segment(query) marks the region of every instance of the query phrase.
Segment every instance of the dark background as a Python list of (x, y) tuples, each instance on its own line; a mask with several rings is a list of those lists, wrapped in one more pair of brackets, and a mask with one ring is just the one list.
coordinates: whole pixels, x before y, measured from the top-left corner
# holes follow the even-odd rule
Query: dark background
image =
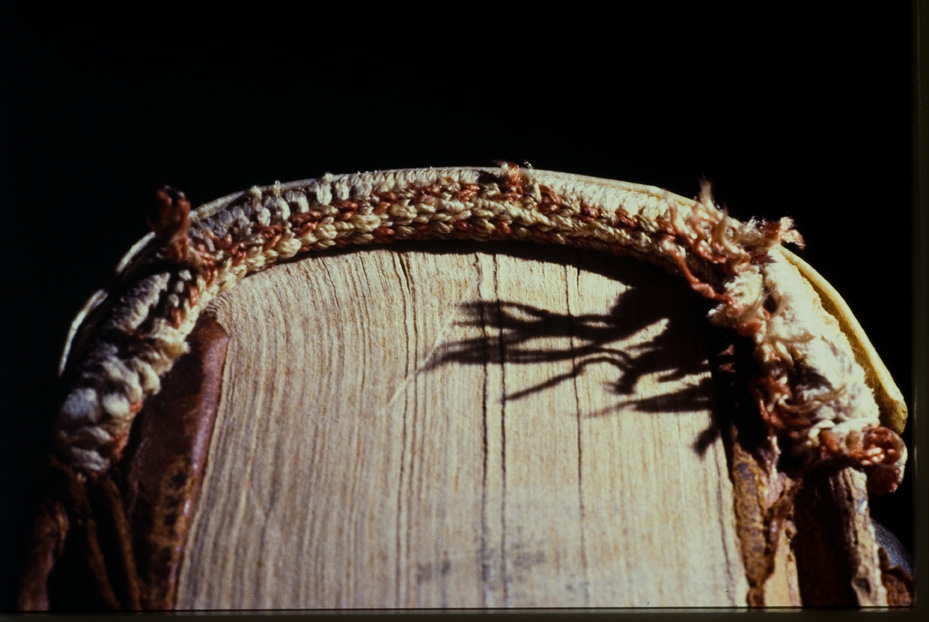
[[(2, 500), (0, 515), (0, 610), (11, 609), (16, 561), (26, 544), (36, 472), (55, 405), (54, 374), (69, 323), (91, 292), (103, 285), (122, 254), (144, 233), (155, 189), (166, 182), (184, 190), (194, 205), (258, 184), (364, 170), (447, 165), (489, 165), (499, 158), (549, 169), (651, 184), (691, 197), (704, 177), (713, 182), (717, 199), (737, 218), (793, 216), (808, 245), (802, 256), (843, 294), (912, 405), (912, 157), (914, 100), (911, 5), (899, 2), (876, 5), (780, 5), (774, 8), (711, 8), (601, 9), (574, 3), (542, 9), (526, 4), (460, 5), (452, 10), (400, 5), (375, 9), (348, 5), (294, 14), (287, 4), (262, 3), (246, 10), (217, 7), (214, 12), (156, 4), (141, 8), (41, 6), (35, 9), (5, 2), (0, 10), (0, 111), (2, 286), (0, 441)], [(912, 484), (889, 497), (875, 500), (873, 511), (912, 549)]]

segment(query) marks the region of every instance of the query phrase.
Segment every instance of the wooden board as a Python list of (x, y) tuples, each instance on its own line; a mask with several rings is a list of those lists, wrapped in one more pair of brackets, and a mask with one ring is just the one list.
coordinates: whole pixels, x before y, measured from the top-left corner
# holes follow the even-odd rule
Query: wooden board
[(736, 534), (731, 486), (724, 449), (713, 422), (713, 394), (704, 335), (706, 306), (685, 284), (646, 264), (571, 249), (527, 247), (509, 250), (444, 243), (331, 254), (275, 267), (240, 284), (215, 302), (210, 311), (232, 336), (202, 495), (192, 524), (178, 584), (178, 609), (276, 608), (745, 606), (748, 589)]

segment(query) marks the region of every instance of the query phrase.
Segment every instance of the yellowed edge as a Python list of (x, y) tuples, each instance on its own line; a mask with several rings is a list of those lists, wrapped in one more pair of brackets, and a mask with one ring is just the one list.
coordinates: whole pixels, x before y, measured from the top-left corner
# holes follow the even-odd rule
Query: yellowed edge
[(864, 368), (867, 382), (873, 391), (880, 410), (881, 424), (900, 434), (905, 427), (908, 411), (903, 396), (889, 372), (849, 307), (839, 293), (817, 272), (808, 264), (789, 250), (781, 248), (784, 257), (799, 270), (801, 274), (812, 286), (819, 296), (824, 309), (838, 321), (841, 328), (848, 338), (859, 364)]

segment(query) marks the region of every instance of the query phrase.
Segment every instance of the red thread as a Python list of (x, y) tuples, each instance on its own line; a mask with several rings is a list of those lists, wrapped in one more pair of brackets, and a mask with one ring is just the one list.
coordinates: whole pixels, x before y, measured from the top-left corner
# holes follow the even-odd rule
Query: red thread
[(150, 219), (148, 223), (153, 232), (165, 242), (166, 256), (173, 261), (179, 262), (185, 258), (189, 249), (188, 231), (190, 224), (189, 218), (190, 210), (190, 204), (183, 193), (165, 185), (155, 193), (158, 204), (158, 212), (154, 220)]
[(541, 200), (539, 204), (539, 211), (544, 214), (549, 214), (562, 206), (563, 202), (562, 198), (550, 187), (540, 183), (539, 188), (541, 196)]
[(453, 196), (454, 199), (460, 201), (467, 201), (474, 197), (480, 190), (480, 186), (476, 184), (464, 183), (458, 191)]
[(638, 228), (638, 223), (632, 218), (629, 215), (622, 207), (618, 207), (614, 212), (614, 214), (619, 222), (623, 227), (628, 228), (634, 229)]
[(180, 327), (183, 319), (183, 312), (181, 308), (177, 307), (173, 307), (168, 310), (169, 319), (171, 326), (176, 329)]
[(492, 236), (496, 239), (502, 239), (508, 237), (512, 234), (512, 230), (510, 226), (507, 222), (498, 219), (494, 219), (492, 222), (494, 229)]
[(595, 207), (582, 202), (581, 204), (580, 215), (581, 220), (585, 222), (590, 222), (599, 218), (600, 214), (599, 210)]

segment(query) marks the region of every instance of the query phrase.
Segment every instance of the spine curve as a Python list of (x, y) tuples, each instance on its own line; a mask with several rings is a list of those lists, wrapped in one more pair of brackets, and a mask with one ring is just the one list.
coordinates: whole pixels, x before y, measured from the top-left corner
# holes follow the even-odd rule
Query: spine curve
[(249, 189), (192, 210), (182, 194), (159, 193), (162, 209), (151, 234), (135, 245), (117, 268), (118, 289), (95, 295), (73, 323), (59, 370), (67, 388), (54, 429), (61, 458), (87, 475), (106, 470), (122, 453), (135, 415), (146, 398), (160, 390), (160, 379), (187, 348), (186, 339), (201, 312), (214, 297), (248, 275), (309, 251), (410, 239), (457, 238), (480, 240), (519, 240), (570, 245), (647, 260), (685, 278), (699, 294), (718, 303), (709, 320), (753, 339), (760, 373), (752, 391), (773, 438), (782, 437), (812, 465), (839, 457), (865, 468), (877, 490), (893, 490), (902, 478), (907, 449), (894, 431), (881, 427), (877, 404), (844, 334), (817, 306), (819, 300), (781, 251), (781, 242), (802, 243), (788, 218), (772, 223), (736, 221), (714, 205), (707, 189), (693, 201), (651, 187), (516, 167), (505, 162), (498, 168), (415, 169), (336, 176)]

